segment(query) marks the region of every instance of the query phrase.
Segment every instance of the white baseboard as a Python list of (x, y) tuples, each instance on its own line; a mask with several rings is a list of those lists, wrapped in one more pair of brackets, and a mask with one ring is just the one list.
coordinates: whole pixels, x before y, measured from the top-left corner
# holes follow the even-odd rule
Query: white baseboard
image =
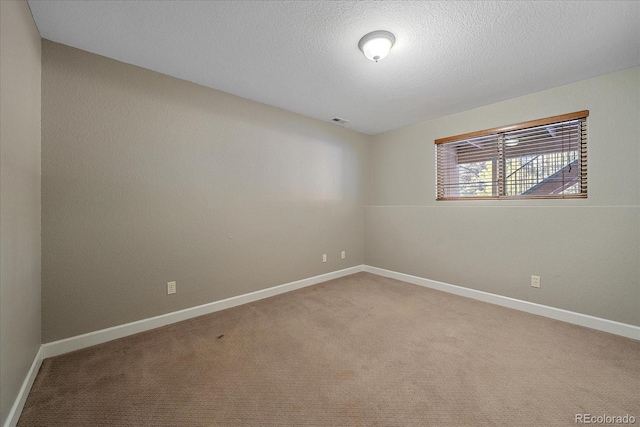
[(534, 303), (454, 285), (375, 267), (364, 265), (363, 271), (433, 289), (474, 299), (558, 320), (618, 335), (640, 341), (640, 327), (570, 311)]
[(510, 308), (578, 325), (634, 339), (640, 341), (640, 327), (556, 308), (472, 289), (366, 265), (360, 265), (253, 292), (174, 312), (77, 336), (41, 345), (3, 427), (15, 427), (37, 374), (44, 359), (88, 347), (181, 321), (259, 300), (363, 271), (382, 276)]
[(363, 265), (356, 266), (312, 277), (241, 295), (210, 303), (173, 312), (76, 336), (48, 343), (42, 345), (43, 358), (48, 358), (131, 335), (207, 314), (237, 306), (327, 281), (363, 271)]
[(5, 422), (4, 427), (15, 427), (17, 424), (30, 391), (42, 363), (43, 359), (43, 350), (41, 345), (33, 361), (30, 369), (25, 379), (24, 380), (19, 392)]
[(41, 359), (55, 356), (113, 340), (192, 318), (248, 303), (330, 280), (363, 271), (454, 294), (574, 324), (591, 328), (638, 340), (640, 340), (640, 327), (635, 326), (574, 312), (454, 285), (365, 265), (360, 265), (249, 293), (202, 305), (85, 334), (45, 344), (41, 348)]

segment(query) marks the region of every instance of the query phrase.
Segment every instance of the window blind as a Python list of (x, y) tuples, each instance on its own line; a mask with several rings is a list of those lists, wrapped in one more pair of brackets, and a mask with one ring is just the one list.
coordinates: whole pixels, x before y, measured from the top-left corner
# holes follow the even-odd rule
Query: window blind
[(587, 124), (588, 110), (558, 116), (436, 140), (436, 185), (437, 200), (492, 198), (566, 198), (587, 196)]

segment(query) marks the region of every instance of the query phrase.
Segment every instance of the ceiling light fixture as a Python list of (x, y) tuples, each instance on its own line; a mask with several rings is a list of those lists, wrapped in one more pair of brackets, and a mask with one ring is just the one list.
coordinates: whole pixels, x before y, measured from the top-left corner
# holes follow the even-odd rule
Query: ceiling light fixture
[(386, 57), (395, 42), (395, 36), (390, 32), (382, 30), (378, 30), (367, 34), (361, 38), (358, 44), (359, 48), (369, 60), (376, 62)]
[(506, 139), (505, 141), (505, 145), (510, 147), (517, 146), (519, 143), (519, 139), (515, 138), (510, 138), (512, 139)]

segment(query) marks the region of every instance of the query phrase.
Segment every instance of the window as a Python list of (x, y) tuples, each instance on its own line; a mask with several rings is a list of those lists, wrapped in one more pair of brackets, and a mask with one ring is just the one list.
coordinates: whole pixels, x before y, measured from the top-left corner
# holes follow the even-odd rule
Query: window
[(435, 140), (436, 160), (437, 200), (533, 198), (587, 198), (587, 124), (588, 110), (579, 112)]

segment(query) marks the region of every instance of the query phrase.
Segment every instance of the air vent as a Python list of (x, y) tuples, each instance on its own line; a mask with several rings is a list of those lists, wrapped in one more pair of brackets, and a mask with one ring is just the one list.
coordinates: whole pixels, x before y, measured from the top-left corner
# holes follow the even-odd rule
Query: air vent
[(332, 119), (331, 120), (331, 121), (337, 124), (343, 125), (349, 123), (349, 121), (341, 118), (336, 117)]

